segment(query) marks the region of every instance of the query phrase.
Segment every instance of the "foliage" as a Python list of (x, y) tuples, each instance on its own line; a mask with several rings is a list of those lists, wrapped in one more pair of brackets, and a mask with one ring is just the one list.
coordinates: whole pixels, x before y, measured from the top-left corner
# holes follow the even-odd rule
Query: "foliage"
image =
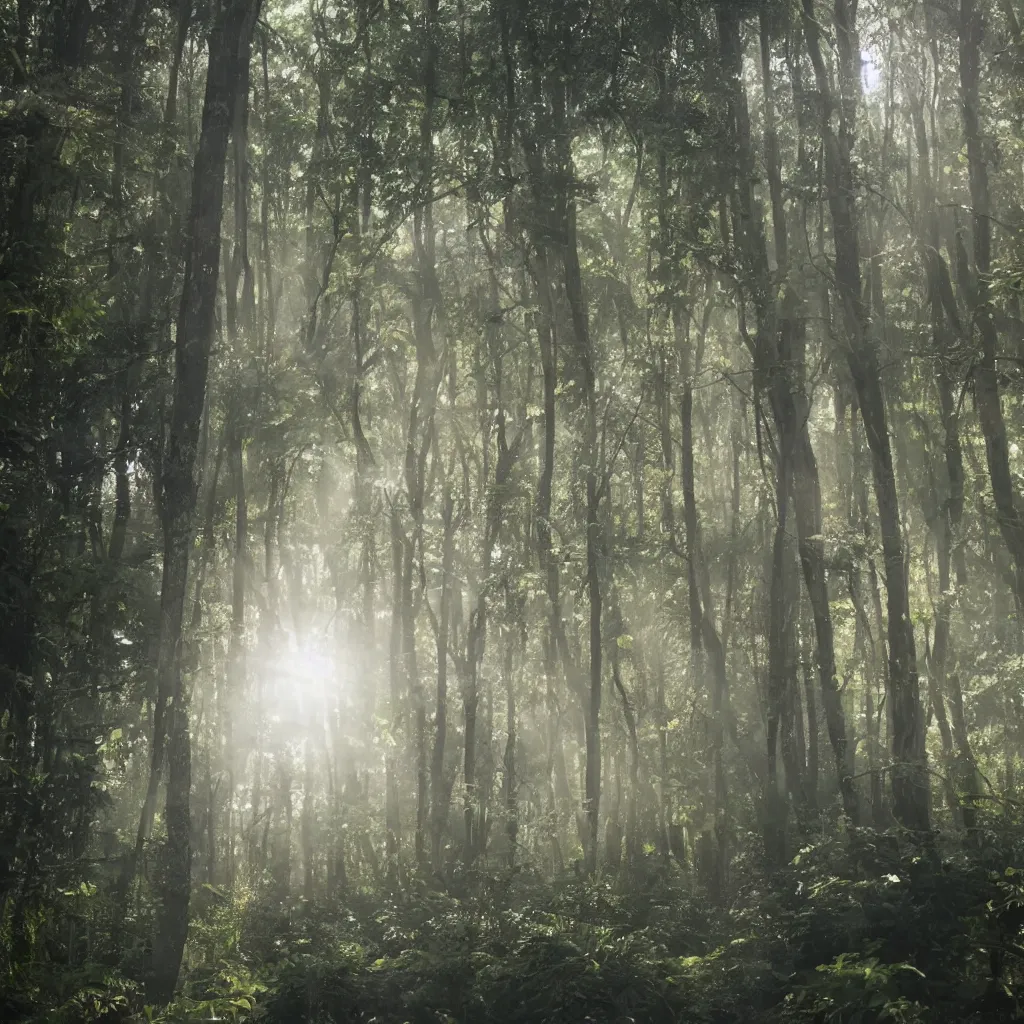
[(999, 1021), (1021, 1015), (1024, 837), (1019, 820), (1024, 759), (1024, 317), (1020, 236), (1024, 228), (1024, 33), (1015, 4), (998, 0), (312, 0), (24, 0), (0, 6), (0, 864), (0, 1018), (13, 1021), (505, 1022), (509, 1023)]

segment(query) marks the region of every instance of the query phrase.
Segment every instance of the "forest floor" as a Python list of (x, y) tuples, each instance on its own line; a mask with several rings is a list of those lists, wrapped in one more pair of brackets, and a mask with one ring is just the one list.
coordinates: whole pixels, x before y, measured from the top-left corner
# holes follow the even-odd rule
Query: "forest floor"
[(233, 898), (209, 885), (197, 891), (182, 996), (164, 1012), (147, 1008), (128, 963), (117, 972), (96, 962), (71, 968), (53, 961), (25, 974), (0, 1011), (5, 1021), (104, 1022), (254, 1019), (270, 1024), (589, 1024), (773, 1024), (777, 1022), (997, 1022), (1023, 1019), (1020, 983), (1024, 977), (1024, 871), (1024, 832), (1000, 821), (969, 836), (948, 836), (921, 848), (900, 835), (862, 830), (805, 848), (783, 869), (768, 874), (756, 864), (732, 864), (729, 897), (716, 907), (680, 870), (649, 857), (630, 881), (546, 881), (526, 870), (472, 873), (450, 879), (405, 877), (397, 887), (357, 889), (333, 903), (312, 905), (245, 894)]

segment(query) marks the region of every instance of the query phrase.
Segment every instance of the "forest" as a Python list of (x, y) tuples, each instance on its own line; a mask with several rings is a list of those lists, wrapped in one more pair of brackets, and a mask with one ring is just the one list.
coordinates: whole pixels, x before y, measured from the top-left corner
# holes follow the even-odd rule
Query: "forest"
[(216, 1020), (270, 1024), (981, 1024), (1024, 1019), (1024, 9), (1010, 0), (7, 0), (0, 8), (0, 1019), (11, 1024), (162, 1024)]

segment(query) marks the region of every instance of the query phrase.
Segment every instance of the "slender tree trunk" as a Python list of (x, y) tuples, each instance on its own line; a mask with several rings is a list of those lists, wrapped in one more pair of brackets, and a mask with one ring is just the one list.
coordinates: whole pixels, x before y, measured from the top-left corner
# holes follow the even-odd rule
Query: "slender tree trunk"
[(446, 473), (443, 486), (442, 507), (443, 528), (439, 610), (436, 637), (436, 693), (435, 728), (430, 775), (432, 828), (431, 833), (431, 859), (435, 870), (440, 870), (442, 863), (441, 851), (449, 814), (449, 805), (444, 773), (448, 720), (448, 676), (451, 579), (454, 561), (454, 534), (457, 527), (451, 479), (454, 469), (453, 458)]
[(672, 804), (668, 748), (668, 711), (666, 703), (664, 649), (658, 645), (655, 686), (655, 712), (658, 731), (658, 785), (657, 789), (658, 805), (658, 825), (656, 846), (663, 860), (667, 864), (671, 854), (669, 831), (672, 819)]
[[(407, 689), (413, 704), (416, 781), (416, 809), (415, 854), (418, 865), (426, 863), (429, 822), (429, 769), (426, 739), (426, 704), (419, 678), (416, 650), (416, 627), (412, 593), (415, 552), (423, 556), (423, 513), (426, 459), (434, 434), (433, 403), (439, 381), (434, 379), (434, 367), (437, 357), (433, 333), (433, 321), (441, 300), (436, 267), (433, 203), (428, 200), (414, 215), (413, 239), (419, 271), (413, 314), (417, 370), (410, 410), (406, 449), (405, 478), (412, 522), (410, 537), (406, 538), (402, 604), (403, 634)], [(424, 10), (423, 111), (419, 127), (420, 154), (423, 166), (420, 186), (428, 197), (434, 187), (434, 111), (436, 96), (438, 43), (436, 39), (438, 0), (428, 0)], [(423, 436), (419, 437), (420, 422)]]
[(811, 660), (805, 644), (801, 644), (801, 657), (806, 713), (806, 747), (807, 751), (806, 768), (806, 787), (810, 810), (815, 813), (818, 807), (819, 793), (819, 729), (818, 714)]
[[(777, 459), (787, 462), (785, 505), (791, 493), (803, 577), (813, 613), (820, 685), (845, 813), (856, 824), (858, 812), (844, 713), (838, 691), (833, 627), (828, 593), (818, 467), (808, 430), (810, 403), (805, 393), (804, 324), (798, 315), (799, 303), (789, 276), (789, 238), (776, 125), (769, 19), (762, 15), (760, 38), (765, 130), (765, 161), (768, 171), (777, 276), (784, 279), (779, 299), (769, 267), (765, 226), (753, 193), (754, 161), (747, 99), (742, 83), (742, 49), (739, 12), (729, 6), (719, 6), (718, 19), (724, 61), (732, 82), (732, 116), (736, 127), (734, 235), (747, 269), (757, 322), (752, 354), (756, 378), (755, 390), (768, 398), (777, 437)], [(794, 665), (789, 664), (775, 699), (791, 707), (797, 685)]]
[(561, 742), (558, 735), (559, 711), (555, 688), (558, 637), (561, 624), (559, 566), (553, 554), (551, 514), (553, 479), (555, 466), (557, 361), (551, 288), (546, 255), (542, 249), (531, 266), (540, 308), (537, 324), (538, 345), (543, 377), (543, 434), (535, 514), (535, 523), (538, 564), (544, 579), (548, 603), (548, 627), (545, 649), (546, 706), (548, 717), (547, 753), (548, 757), (547, 772), (550, 802), (552, 859), (556, 872), (565, 868), (560, 839), (561, 829), (559, 799), (556, 776), (556, 747)]
[(393, 882), (397, 878), (400, 832), (399, 789), (397, 774), (397, 747), (402, 691), (402, 609), (403, 547), (398, 508), (392, 505), (390, 516), (392, 567), (392, 591), (389, 660), (389, 734), (385, 757), (385, 800), (386, 868), (389, 880)]
[(518, 841), (519, 826), (516, 753), (517, 735), (517, 711), (513, 662), (514, 652), (512, 641), (507, 639), (503, 656), (502, 674), (505, 685), (506, 715), (506, 742), (503, 760), (503, 782), (506, 823), (506, 837), (508, 845), (506, 864), (510, 869), (515, 866)]
[[(563, 254), (566, 289), (578, 358), (582, 367), (585, 412), (584, 445), (586, 501), (586, 575), (589, 604), (589, 691), (585, 719), (586, 747), (585, 811), (588, 824), (588, 837), (585, 852), (586, 871), (590, 877), (596, 873), (598, 864), (601, 779), (601, 754), (600, 713), (602, 690), (602, 647), (601, 620), (602, 598), (599, 563), (600, 528), (599, 513), (604, 484), (599, 480), (597, 422), (594, 356), (590, 335), (589, 320), (582, 288), (576, 233), (576, 208), (574, 199), (567, 199), (565, 209), (566, 239)], [(571, 169), (571, 160), (563, 157), (567, 166)]]
[(235, 791), (235, 753), (233, 739), (233, 719), (234, 707), (242, 703), (246, 677), (245, 640), (246, 570), (248, 532), (248, 520), (244, 470), (244, 458), (239, 424), (233, 426), (229, 453), (234, 481), (236, 509), (235, 535), (233, 557), (232, 604), (229, 643), (227, 683), (223, 721), (223, 742), (226, 782), (227, 817), (225, 827), (225, 834), (227, 841), (226, 880), (229, 887), (233, 886), (235, 875), (233, 810)]
[(627, 798), (626, 844), (627, 870), (635, 871), (638, 859), (637, 810), (639, 795), (639, 782), (640, 748), (635, 715), (623, 683), (621, 675), (617, 643), (611, 650), (613, 682), (621, 700), (629, 741), (629, 786)]
[(980, 357), (973, 368), (974, 394), (985, 443), (986, 457), (999, 528), (1014, 567), (1014, 595), (1019, 609), (1024, 603), (1024, 521), (1013, 483), (1005, 421), (1002, 410), (997, 369), (998, 339), (990, 298), (991, 251), (992, 247), (991, 205), (986, 144), (981, 123), (979, 88), (984, 20), (982, 10), (975, 0), (960, 0), (959, 59), (963, 125), (967, 152), (972, 214), (974, 276), (971, 291), (973, 301), (972, 324), (977, 329), (981, 344)]
[(417, 864), (422, 865), (426, 863), (429, 822), (429, 781), (426, 736), (426, 711), (424, 694), (420, 683), (416, 647), (416, 615), (413, 597), (413, 568), (415, 560), (414, 547), (418, 539), (422, 545), (422, 531), (418, 526), (416, 532), (406, 539), (402, 588), (403, 649), (405, 653), (406, 683), (414, 705), (414, 734), (416, 777), (416, 827), (414, 845)]
[[(804, 34), (821, 98), (826, 175), (835, 249), (835, 277), (847, 338), (847, 361), (857, 394), (868, 441), (885, 564), (888, 620), (890, 705), (892, 709), (892, 787), (896, 817), (907, 828), (925, 832), (930, 826), (930, 795), (924, 729), (898, 499), (878, 355), (870, 335), (862, 286), (858, 218), (852, 158), (861, 80), (861, 57), (855, 20), (856, 6), (848, 0), (836, 0), (834, 14), (840, 85), (839, 103), (834, 99), (830, 76), (821, 52), (821, 30), (813, 0), (802, 0)], [(839, 130), (834, 130), (832, 117), (839, 113)]]
[(772, 548), (769, 601), (768, 667), (766, 742), (767, 746), (767, 776), (763, 809), (765, 853), (769, 864), (776, 868), (784, 864), (786, 847), (786, 823), (788, 807), (785, 788), (778, 776), (778, 758), (789, 679), (789, 615), (787, 587), (787, 550), (786, 535), (788, 512), (788, 475), (784, 459), (780, 464), (776, 489), (777, 521)]
[[(238, 93), (247, 94), (249, 48), (260, 0), (229, 0), (218, 13), (209, 44), (210, 55), (201, 135), (193, 172), (192, 205), (184, 281), (175, 352), (176, 375), (168, 447), (163, 468), (163, 502), (164, 555), (158, 669), (158, 701), (154, 723), (151, 775), (159, 780), (163, 766), (165, 729), (167, 737), (168, 780), (166, 805), (167, 849), (163, 888), (157, 910), (150, 985), (153, 1001), (166, 1004), (173, 996), (187, 934), (191, 873), (191, 822), (190, 818), (191, 750), (187, 686), (182, 678), (181, 646), (183, 609), (196, 494), (194, 475), (199, 426), (205, 397), (217, 288), (224, 175), (232, 113)], [(139, 847), (149, 838), (155, 801), (148, 798), (139, 829)]]
[[(246, 677), (245, 642), (246, 572), (248, 534), (248, 517), (245, 475), (243, 416), (245, 412), (245, 395), (238, 390), (234, 396), (230, 410), (229, 459), (234, 480), (236, 522), (233, 558), (232, 601), (227, 678), (221, 716), (224, 754), (226, 813), (225, 831), (226, 849), (226, 884), (232, 888), (235, 878), (234, 808), (235, 798), (235, 754), (233, 738), (234, 708), (241, 703)], [(232, 251), (225, 259), (225, 306), (228, 341), (238, 365), (245, 366), (247, 349), (255, 333), (255, 287), (248, 247), (249, 180), (248, 173), (248, 77), (246, 73), (244, 87), (235, 96), (232, 118), (233, 209), (234, 237)]]

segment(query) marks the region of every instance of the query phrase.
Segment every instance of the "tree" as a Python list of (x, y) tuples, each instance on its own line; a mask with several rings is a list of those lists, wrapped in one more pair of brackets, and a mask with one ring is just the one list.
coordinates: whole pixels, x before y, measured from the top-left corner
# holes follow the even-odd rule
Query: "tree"
[(175, 343), (175, 380), (167, 450), (162, 464), (160, 506), (164, 543), (157, 677), (158, 689), (154, 718), (150, 780), (139, 828), (135, 857), (149, 837), (167, 745), (166, 849), (165, 877), (153, 948), (152, 989), (155, 1000), (169, 1002), (175, 987), (188, 930), (188, 911), (191, 886), (191, 754), (189, 696), (182, 669), (182, 629), (189, 556), (193, 538), (197, 488), (195, 474), (200, 426), (204, 413), (209, 359), (212, 346), (220, 256), (224, 177), (228, 144), (236, 103), (248, 94), (250, 43), (259, 10), (258, 0), (234, 0), (219, 9), (209, 42), (209, 62), (201, 132), (193, 170), (184, 280)]

